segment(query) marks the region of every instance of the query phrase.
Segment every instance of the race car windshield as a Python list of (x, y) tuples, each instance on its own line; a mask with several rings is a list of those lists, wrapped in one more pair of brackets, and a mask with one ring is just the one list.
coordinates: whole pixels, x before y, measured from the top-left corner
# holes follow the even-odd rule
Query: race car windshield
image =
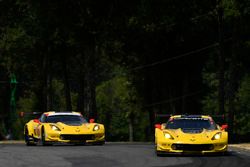
[(68, 125), (77, 126), (84, 124), (82, 123), (87, 123), (87, 122), (83, 117), (76, 115), (51, 115), (53, 116), (49, 116), (46, 118), (46, 122), (49, 123), (56, 123), (61, 122)]
[(202, 129), (213, 130), (217, 129), (217, 128), (214, 122), (209, 120), (210, 119), (180, 119), (176, 118), (169, 121), (168, 122), (166, 126), (167, 129), (180, 129), (178, 128), (185, 129)]

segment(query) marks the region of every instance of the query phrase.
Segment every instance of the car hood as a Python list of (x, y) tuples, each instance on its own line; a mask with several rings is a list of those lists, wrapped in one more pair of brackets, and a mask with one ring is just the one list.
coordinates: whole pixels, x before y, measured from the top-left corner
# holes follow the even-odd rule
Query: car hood
[(79, 132), (77, 133), (92, 132), (93, 130), (93, 128), (95, 124), (91, 123), (85, 123), (81, 125), (77, 126), (68, 125), (61, 122), (57, 122), (59, 123), (54, 123), (50, 125), (55, 125), (63, 132)]
[(167, 129), (169, 130), (164, 130), (163, 133), (169, 133), (174, 139), (179, 141), (182, 142), (198, 142), (211, 141), (211, 140), (216, 133), (221, 132), (218, 130), (207, 130), (203, 129), (200, 133), (187, 132), (183, 132), (183, 130), (181, 129), (172, 130)]

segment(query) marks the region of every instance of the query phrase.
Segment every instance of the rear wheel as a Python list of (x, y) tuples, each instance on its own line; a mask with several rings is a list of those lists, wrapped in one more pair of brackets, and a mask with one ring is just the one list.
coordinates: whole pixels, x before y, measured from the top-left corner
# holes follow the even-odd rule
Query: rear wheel
[(25, 127), (25, 132), (24, 136), (25, 138), (25, 142), (27, 146), (32, 146), (36, 145), (34, 141), (34, 138), (30, 136), (29, 137), (29, 132), (27, 127)]

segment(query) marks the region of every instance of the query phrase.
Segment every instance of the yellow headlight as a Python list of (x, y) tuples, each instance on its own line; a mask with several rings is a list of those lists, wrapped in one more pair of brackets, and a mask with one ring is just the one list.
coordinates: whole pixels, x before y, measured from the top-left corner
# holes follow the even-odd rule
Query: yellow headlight
[(221, 138), (221, 132), (218, 132), (220, 133), (216, 133), (213, 137), (212, 140), (217, 140)]
[(93, 129), (93, 131), (96, 131), (100, 129), (99, 125), (95, 125)]
[(61, 131), (58, 127), (54, 125), (50, 125), (52, 130), (57, 131)]
[(168, 133), (164, 133), (164, 137), (168, 139), (173, 139), (173, 137)]

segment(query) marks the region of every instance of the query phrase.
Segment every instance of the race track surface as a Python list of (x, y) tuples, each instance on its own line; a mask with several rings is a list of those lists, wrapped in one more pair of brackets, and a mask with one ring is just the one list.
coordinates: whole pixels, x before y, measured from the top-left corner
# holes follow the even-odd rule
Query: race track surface
[(61, 145), (49, 146), (26, 146), (23, 144), (0, 144), (0, 167), (4, 166), (13, 167), (79, 167), (83, 166), (88, 167), (165, 167), (169, 166), (174, 167), (250, 167), (250, 152), (234, 148), (230, 148), (228, 154), (224, 156), (171, 156), (157, 157), (154, 152), (154, 145), (145, 143), (137, 144), (115, 143), (108, 143), (102, 146), (93, 146), (89, 145), (85, 146)]

